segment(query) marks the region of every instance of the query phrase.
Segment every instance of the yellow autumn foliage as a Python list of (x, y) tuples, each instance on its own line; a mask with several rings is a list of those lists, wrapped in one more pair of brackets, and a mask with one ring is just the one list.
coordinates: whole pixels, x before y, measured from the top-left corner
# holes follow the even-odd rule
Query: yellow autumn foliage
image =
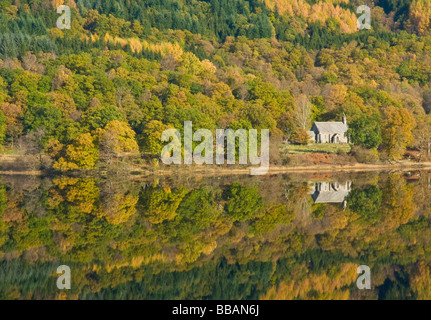
[(330, 299), (345, 300), (349, 299), (349, 290), (343, 288), (352, 284), (357, 278), (356, 270), (357, 266), (351, 263), (342, 265), (335, 277), (329, 277), (327, 273), (317, 274), (308, 274), (306, 278), (301, 280), (294, 280), (287, 282), (281, 282), (279, 285), (271, 287), (261, 298), (263, 300), (288, 300), (301, 298), (302, 299)]
[(271, 10), (277, 11), (282, 14), (286, 13), (292, 16), (302, 16), (306, 18), (308, 22), (322, 22), (323, 24), (330, 18), (334, 18), (340, 26), (341, 33), (351, 33), (357, 31), (357, 18), (355, 14), (343, 8), (337, 4), (350, 2), (347, 0), (331, 0), (321, 1), (311, 6), (306, 0), (262, 0)]
[(431, 20), (431, 3), (427, 0), (413, 0), (409, 8), (409, 17), (408, 26), (415, 31), (421, 35), (426, 33), (429, 31)]

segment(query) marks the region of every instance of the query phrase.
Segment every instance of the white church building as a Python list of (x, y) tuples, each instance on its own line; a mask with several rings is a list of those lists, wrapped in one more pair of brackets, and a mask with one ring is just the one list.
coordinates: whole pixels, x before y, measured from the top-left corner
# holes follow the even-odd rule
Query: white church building
[(317, 143), (349, 143), (347, 131), (348, 131), (347, 119), (344, 114), (341, 122), (315, 122), (312, 127), (311, 131), (307, 131), (311, 141)]

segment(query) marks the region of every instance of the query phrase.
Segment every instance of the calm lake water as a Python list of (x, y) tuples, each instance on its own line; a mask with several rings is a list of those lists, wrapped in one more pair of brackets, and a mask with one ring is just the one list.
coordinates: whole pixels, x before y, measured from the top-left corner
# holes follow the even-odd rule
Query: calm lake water
[[(319, 173), (278, 175), (262, 177), (240, 176), (214, 177), (160, 177), (133, 179), (121, 177), (100, 178), (4, 176), (0, 178), (0, 299), (310, 299), (431, 299), (431, 172), (392, 172), (392, 173), (332, 174)], [(359, 265), (369, 266), (371, 271), (371, 290), (358, 290), (356, 283)], [(69, 266), (71, 271), (71, 290), (57, 289), (57, 268), (61, 265)]]

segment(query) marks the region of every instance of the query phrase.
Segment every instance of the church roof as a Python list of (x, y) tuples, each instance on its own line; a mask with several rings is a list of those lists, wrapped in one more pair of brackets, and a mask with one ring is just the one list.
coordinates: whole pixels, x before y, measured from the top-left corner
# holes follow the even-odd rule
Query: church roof
[(315, 122), (314, 125), (315, 125), (317, 130), (321, 133), (345, 133), (348, 129), (347, 125), (342, 122)]
[(348, 190), (342, 190), (344, 191), (330, 192), (320, 192), (316, 191), (312, 196), (315, 203), (340, 203), (344, 201), (347, 196), (348, 196), (349, 192)]

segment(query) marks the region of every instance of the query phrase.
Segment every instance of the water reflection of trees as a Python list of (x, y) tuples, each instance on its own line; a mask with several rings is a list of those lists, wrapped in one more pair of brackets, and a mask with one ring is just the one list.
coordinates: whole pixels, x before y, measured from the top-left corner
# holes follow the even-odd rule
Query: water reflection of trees
[[(259, 183), (252, 181), (216, 180), (206, 183), (189, 181), (181, 182), (152, 180), (139, 182), (67, 177), (27, 181), (9, 179), (0, 187), (0, 265), (0, 297), (25, 298), (59, 298), (58, 293), (50, 283), (54, 280), (52, 266), (59, 263), (73, 266), (72, 273), (77, 285), (67, 296), (71, 298), (118, 298), (116, 292), (123, 291), (131, 298), (193, 298), (214, 297), (251, 298), (354, 298), (355, 265), (368, 264), (377, 275), (372, 297), (389, 297), (390, 283), (396, 280), (395, 274), (400, 267), (410, 280), (409, 292), (420, 297), (426, 296), (424, 287), (418, 279), (429, 276), (431, 262), (429, 208), (427, 193), (429, 186), (429, 175), (425, 173), (414, 183), (399, 173), (389, 174), (353, 177), (353, 187), (347, 198), (347, 209), (336, 203), (314, 203), (310, 193), (309, 178), (275, 177)], [(41, 276), (33, 286), (18, 276), (11, 279), (12, 265)], [(238, 273), (228, 281), (220, 266)], [(233, 290), (224, 296), (219, 289), (230, 284)], [(190, 280), (192, 290), (184, 290)], [(197, 288), (199, 283), (207, 288), (203, 291)], [(148, 292), (144, 294), (137, 290), (144, 287)], [(46, 274), (40, 268), (52, 270)], [(164, 283), (171, 283), (162, 289)]]

